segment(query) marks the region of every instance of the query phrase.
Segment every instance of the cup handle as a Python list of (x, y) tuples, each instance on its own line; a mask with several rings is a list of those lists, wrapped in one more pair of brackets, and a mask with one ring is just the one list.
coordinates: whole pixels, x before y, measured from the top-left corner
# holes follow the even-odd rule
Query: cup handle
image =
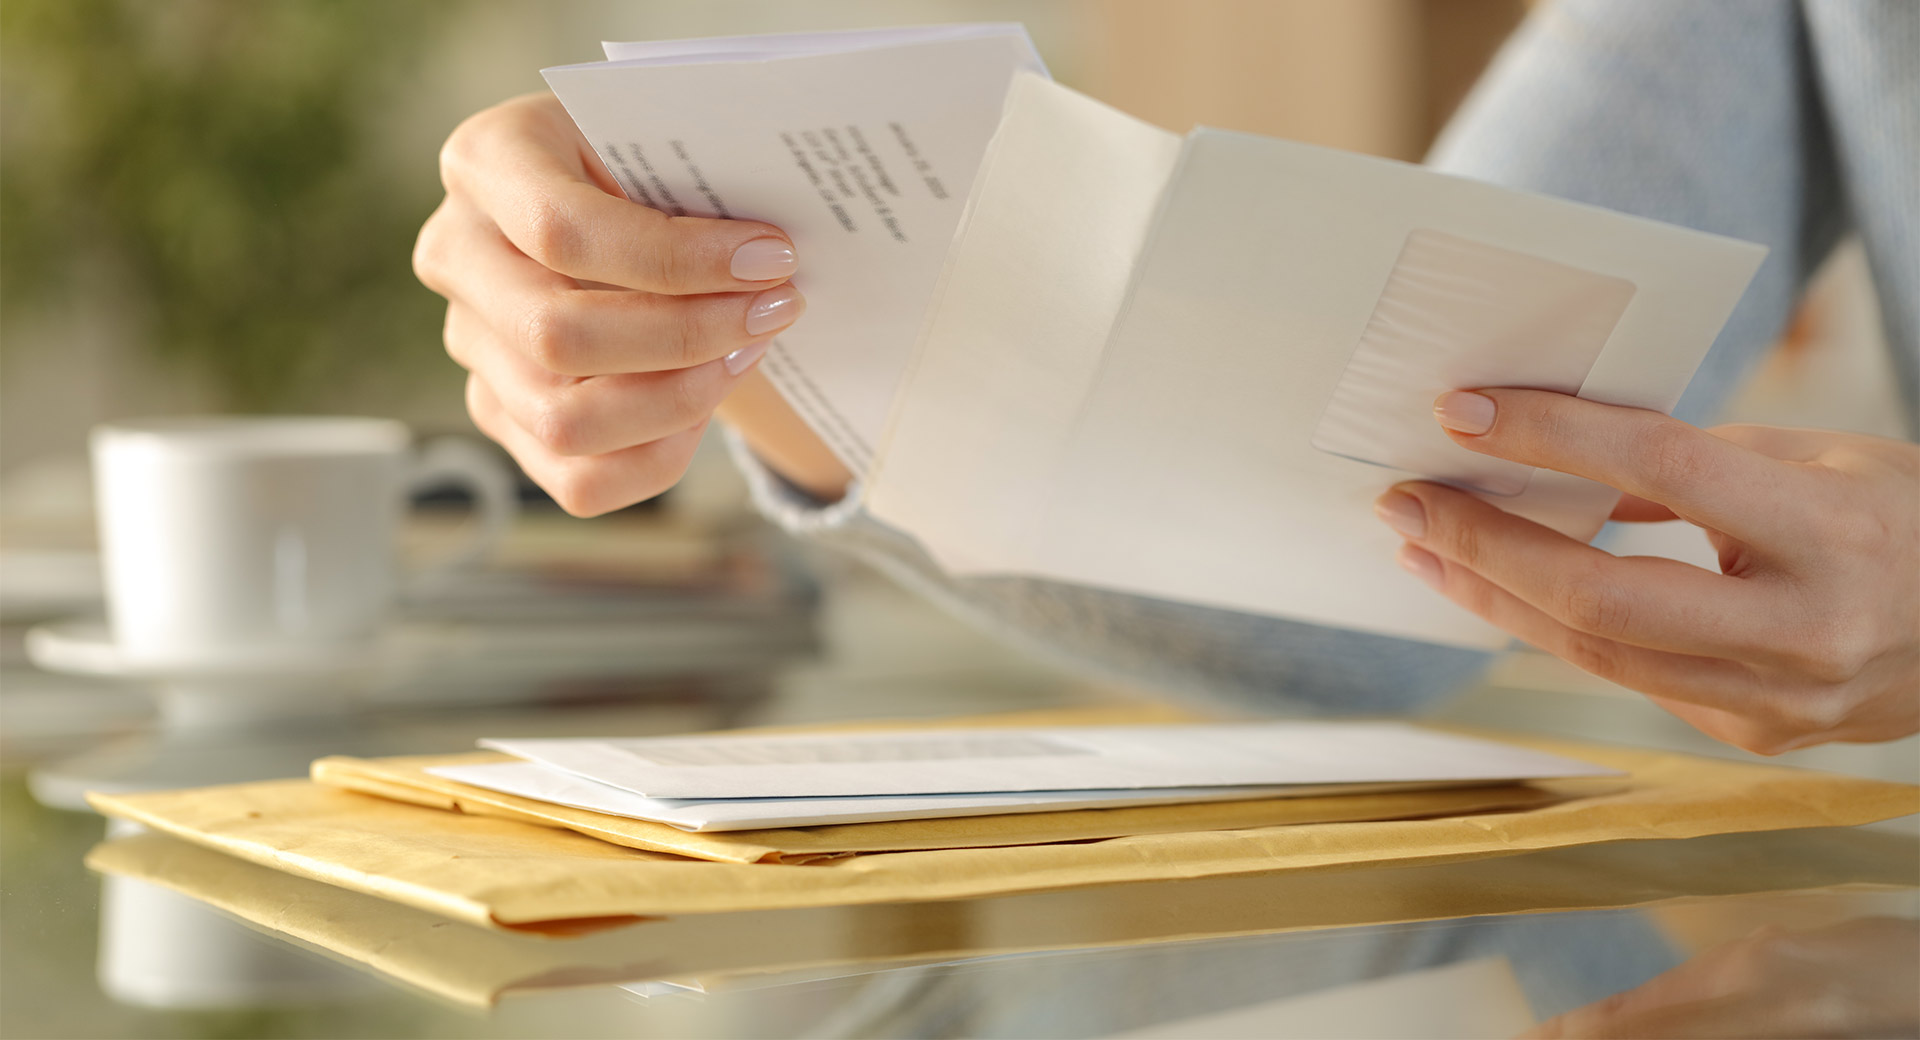
[(465, 488), (474, 498), (473, 515), (460, 542), (433, 559), (408, 571), (407, 584), (411, 591), (426, 590), (455, 573), (478, 564), (509, 531), (519, 507), (514, 479), (489, 449), (466, 437), (441, 437), (425, 444), (412, 462), (406, 483), (408, 497), (423, 491), (449, 487)]

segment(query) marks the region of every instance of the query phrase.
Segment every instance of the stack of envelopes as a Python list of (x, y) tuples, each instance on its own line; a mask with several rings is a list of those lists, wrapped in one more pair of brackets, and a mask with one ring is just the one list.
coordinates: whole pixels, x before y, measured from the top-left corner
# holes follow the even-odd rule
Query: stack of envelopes
[(1519, 737), (1474, 737), (1390, 723), (1079, 726), (1010, 729), (975, 720), (961, 728), (622, 740), (490, 742), (497, 750), (451, 756), (317, 761), (311, 779), (93, 798), (100, 810), (263, 865), (487, 926), (567, 933), (649, 916), (956, 898), (1111, 883), (1465, 859), (1599, 842), (1864, 823), (1920, 811), (1920, 787), (1761, 765)]

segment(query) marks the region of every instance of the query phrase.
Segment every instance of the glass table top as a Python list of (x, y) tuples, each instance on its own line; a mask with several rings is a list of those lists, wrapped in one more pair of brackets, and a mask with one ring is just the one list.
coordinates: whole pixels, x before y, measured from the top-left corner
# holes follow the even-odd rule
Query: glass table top
[[(557, 699), (389, 704), (361, 717), (179, 734), (138, 726), (49, 750), (10, 733), (0, 777), (0, 1037), (498, 1037), (1499, 1036), (1587, 1007), (1573, 1031), (1696, 1035), (1912, 1035), (1920, 1025), (1920, 847), (1908, 828), (1825, 829), (1597, 845), (1463, 862), (1139, 883), (959, 901), (672, 917), (561, 939), (484, 928), (255, 866), (64, 808), (91, 774), (173, 786), (297, 775), (319, 754), (395, 754), (461, 750), (482, 734), (667, 733), (737, 725), (905, 715), (950, 715), (1115, 702), (1116, 695), (1016, 665), (987, 642), (935, 625), (889, 596), (831, 604), (822, 624), (828, 653), (756, 678), (715, 686), (565, 687)], [(1526, 728), (1509, 702), (1484, 702), (1499, 719), (1454, 717)], [(69, 716), (88, 712), (85, 688), (58, 689)], [(1576, 724), (1604, 740), (1622, 736), (1585, 717)]]
[[(1835, 829), (1593, 846), (1461, 863), (1131, 884), (963, 901), (676, 917), (561, 940), (485, 929), (241, 862), (153, 833), (114, 838), (98, 875), (80, 864), (101, 838), (101, 820), (37, 806), (17, 772), (5, 780), (3, 1015), (6, 1036), (1405, 1036), (1505, 1036), (1660, 978), (1673, 993), (1662, 1014), (1698, 1013), (1708, 1034), (1765, 1004), (1775, 1016), (1852, 1008), (1867, 1034), (1919, 1024), (1920, 895), (1900, 883), (1915, 869), (1913, 839), (1868, 829)], [(1775, 992), (1778, 962), (1828, 971), (1858, 992), (1836, 1005), (1831, 987)]]

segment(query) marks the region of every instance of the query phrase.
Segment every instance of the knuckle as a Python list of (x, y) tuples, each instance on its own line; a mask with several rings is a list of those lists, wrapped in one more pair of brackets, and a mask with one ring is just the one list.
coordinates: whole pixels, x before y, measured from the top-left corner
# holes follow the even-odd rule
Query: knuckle
[(664, 398), (662, 409), (663, 416), (670, 428), (676, 431), (692, 426), (703, 418), (710, 409), (707, 400), (703, 381), (690, 371), (675, 372), (666, 379), (663, 386)]
[(1793, 749), (1798, 744), (1792, 735), (1775, 725), (1766, 722), (1748, 721), (1721, 734), (1722, 739), (1750, 753), (1772, 757)]
[(1554, 399), (1540, 401), (1529, 395), (1527, 404), (1510, 428), (1509, 436), (1533, 449), (1543, 445), (1577, 444), (1591, 437), (1591, 430), (1581, 422), (1577, 415), (1566, 408), (1553, 406), (1565, 403)]
[(449, 307), (443, 321), (442, 338), (445, 351), (452, 360), (463, 368), (470, 368), (466, 360), (466, 345), (461, 339), (456, 329), (456, 321), (453, 308)]
[(542, 368), (561, 374), (586, 374), (575, 371), (581, 360), (581, 348), (570, 309), (560, 297), (550, 295), (540, 298), (526, 307), (520, 318), (520, 343), (526, 355)]
[(1609, 637), (1617, 636), (1628, 628), (1631, 621), (1631, 606), (1627, 595), (1618, 587), (1602, 577), (1588, 573), (1573, 576), (1559, 583), (1550, 594), (1550, 612), (1572, 627), (1586, 633)]
[(1494, 585), (1488, 581), (1471, 578), (1462, 579), (1455, 568), (1449, 567), (1442, 563), (1442, 579), (1444, 593), (1478, 616), (1491, 617), (1499, 606), (1499, 598)]
[[(1820, 541), (1830, 554), (1849, 559), (1874, 559), (1887, 557), (1903, 540), (1895, 532), (1892, 518), (1880, 510), (1868, 508), (1822, 510)], [(1846, 501), (1838, 489), (1829, 489), (1837, 493), (1821, 496), (1824, 501)]]
[[(1782, 727), (1798, 738), (1823, 735), (1831, 732), (1844, 723), (1850, 711), (1850, 706), (1844, 697), (1831, 692), (1821, 691), (1787, 697), (1780, 710)], [(1795, 746), (1805, 742), (1800, 739)]]
[(674, 218), (667, 218), (655, 224), (655, 233), (651, 235), (648, 253), (652, 269), (649, 273), (655, 291), (670, 293), (687, 291), (697, 279), (698, 257), (685, 235), (677, 233)]
[(1582, 632), (1573, 632), (1560, 652), (1562, 657), (1578, 668), (1607, 681), (1616, 682), (1624, 676), (1624, 661), (1620, 645), (1608, 639)]
[(443, 184), (451, 192), (464, 174), (485, 165), (489, 142), (495, 141), (504, 132), (512, 130), (516, 121), (516, 106), (511, 100), (479, 110), (458, 123), (443, 143), (438, 155), (438, 164)]
[(429, 289), (438, 293), (438, 257), (435, 252), (433, 221), (431, 216), (416, 238), (410, 257), (410, 266), (416, 280)]
[(706, 360), (708, 334), (701, 307), (676, 305), (678, 301), (665, 301), (671, 315), (670, 319), (662, 323), (666, 342), (662, 346), (675, 369), (687, 369)]
[(523, 215), (524, 241), (517, 244), (527, 255), (549, 269), (563, 271), (572, 269), (581, 249), (582, 233), (577, 221), (551, 196), (540, 194), (528, 201)]
[(410, 259), (412, 270), (417, 280), (431, 290), (444, 296), (445, 251), (442, 209), (437, 209), (423, 224), (414, 244)]
[(498, 134), (506, 117), (506, 106), (502, 104), (483, 109), (469, 116), (456, 125), (442, 145), (438, 154), (438, 166), (442, 184), (450, 194), (456, 191), (464, 176), (484, 166), (488, 142)]
[(558, 456), (576, 456), (590, 454), (588, 420), (576, 397), (563, 391), (538, 395), (531, 403), (528, 432), (536, 441), (549, 451)]
[(1869, 638), (1862, 624), (1844, 618), (1834, 619), (1811, 629), (1806, 637), (1792, 646), (1785, 654), (1787, 667), (1804, 677), (1823, 684), (1842, 684), (1857, 678), (1865, 669), (1872, 657)]
[(450, 192), (454, 190), (463, 172), (471, 166), (475, 137), (490, 118), (491, 110), (485, 110), (469, 117), (456, 126), (441, 147), (438, 154), (438, 167), (443, 187)]
[(490, 422), (488, 411), (485, 407), (479, 377), (470, 373), (466, 380), (464, 390), (464, 403), (469, 416), (474, 421), (476, 427), (493, 439), (489, 426)]
[(1435, 509), (1435, 503), (1427, 502), (1429, 524), (1438, 532), (1447, 545), (1454, 559), (1472, 569), (1478, 570), (1485, 562), (1489, 548), (1487, 534), (1479, 525), (1471, 523), (1451, 523), (1443, 511)]
[(1655, 488), (1683, 490), (1697, 486), (1705, 474), (1706, 461), (1695, 442), (1695, 431), (1675, 421), (1661, 421), (1652, 425), (1639, 435), (1635, 450)]
[(542, 482), (543, 488), (561, 509), (577, 518), (590, 518), (610, 511), (618, 505), (608, 493), (606, 476), (599, 467), (582, 465), (561, 467)]
[(1823, 741), (1845, 718), (1847, 711), (1838, 698), (1798, 693), (1774, 695), (1755, 709), (1743, 712), (1720, 736), (1726, 741), (1754, 754), (1773, 756)]

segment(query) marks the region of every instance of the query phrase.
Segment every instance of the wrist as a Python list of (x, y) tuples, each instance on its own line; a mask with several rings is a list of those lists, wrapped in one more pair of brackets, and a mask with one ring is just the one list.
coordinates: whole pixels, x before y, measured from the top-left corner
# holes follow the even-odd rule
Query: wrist
[(855, 477), (789, 405), (764, 375), (757, 371), (748, 374), (716, 411), (716, 415), (736, 432), (755, 457), (781, 478), (827, 505), (844, 498)]

